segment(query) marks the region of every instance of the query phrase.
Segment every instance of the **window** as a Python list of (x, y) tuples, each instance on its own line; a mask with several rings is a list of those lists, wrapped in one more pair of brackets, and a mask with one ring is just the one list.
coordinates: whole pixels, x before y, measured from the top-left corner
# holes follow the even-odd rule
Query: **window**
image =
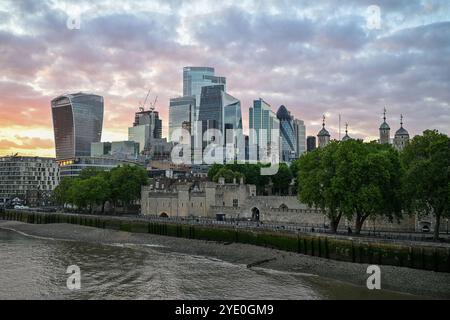
[(238, 199), (233, 199), (233, 207), (238, 207)]

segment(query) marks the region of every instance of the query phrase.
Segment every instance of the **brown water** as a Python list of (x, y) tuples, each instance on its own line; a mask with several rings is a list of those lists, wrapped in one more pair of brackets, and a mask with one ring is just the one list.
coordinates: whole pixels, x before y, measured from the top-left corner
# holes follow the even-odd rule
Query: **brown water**
[[(211, 258), (181, 254), (163, 250), (157, 245), (124, 245), (98, 244), (73, 241), (55, 240), (29, 237), (12, 231), (0, 229), (0, 299), (312, 299), (385, 298), (411, 298), (412, 296), (399, 294), (381, 290), (375, 291), (312, 275), (277, 271), (261, 268), (247, 269), (245, 265), (234, 264)], [(77, 265), (81, 270), (81, 290), (69, 290), (66, 285), (67, 277), (66, 270), (69, 265)]]

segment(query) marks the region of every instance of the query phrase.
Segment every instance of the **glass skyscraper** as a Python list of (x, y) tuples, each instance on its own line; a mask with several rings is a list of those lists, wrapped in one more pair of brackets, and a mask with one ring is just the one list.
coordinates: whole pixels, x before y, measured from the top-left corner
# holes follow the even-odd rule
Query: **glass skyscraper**
[(281, 161), (286, 162), (291, 162), (296, 158), (297, 154), (297, 139), (295, 130), (294, 125), (294, 120), (290, 113), (283, 104), (281, 105), (277, 112), (277, 117), (280, 121), (281, 149)]
[(184, 96), (170, 99), (169, 112), (169, 141), (172, 141), (172, 136), (173, 132), (177, 129), (185, 128), (186, 129), (190, 128), (192, 120), (193, 112), (196, 102), (195, 96)]
[(52, 114), (54, 131), (56, 154), (56, 160), (72, 159), (79, 156), (90, 156), (91, 142), (98, 142), (101, 140), (104, 105), (103, 97), (98, 95), (81, 93), (65, 94), (57, 97), (51, 101)]
[[(258, 160), (260, 151), (269, 154), (269, 149), (273, 143), (279, 144), (279, 141), (272, 141), (272, 129), (280, 130), (280, 122), (277, 118), (275, 113), (271, 110), (271, 106), (261, 98), (258, 100), (254, 100), (253, 107), (249, 108), (249, 125), (250, 133), (249, 137), (250, 143), (251, 153), (255, 152), (251, 146), (258, 146)], [(260, 130), (265, 130), (264, 134), (260, 136)], [(262, 151), (259, 149), (263, 149)]]
[(205, 86), (218, 85), (224, 85), (224, 91), (226, 91), (226, 78), (224, 77), (215, 76), (214, 73), (215, 72), (214, 68), (208, 67), (195, 67), (189, 66), (183, 68), (183, 96), (195, 96), (196, 102), (193, 114), (194, 114), (193, 121), (198, 120), (198, 111), (200, 104), (202, 88)]

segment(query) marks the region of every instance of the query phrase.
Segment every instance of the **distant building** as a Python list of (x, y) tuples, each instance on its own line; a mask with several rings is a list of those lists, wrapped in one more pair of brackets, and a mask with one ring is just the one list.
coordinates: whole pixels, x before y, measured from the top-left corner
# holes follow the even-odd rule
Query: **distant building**
[(386, 109), (384, 109), (383, 116), (383, 122), (380, 126), (379, 130), (380, 140), (379, 138), (379, 143), (384, 144), (390, 144), (390, 128), (386, 121)]
[(101, 139), (103, 118), (104, 104), (103, 97), (98, 95), (82, 93), (66, 94), (54, 98), (51, 102), (56, 154), (56, 160), (72, 159), (79, 156), (90, 156), (91, 142), (99, 142)]
[[(276, 144), (279, 148), (279, 133), (276, 140), (273, 141), (272, 136), (272, 129), (280, 131), (280, 122), (275, 113), (271, 110), (271, 106), (261, 98), (253, 101), (253, 106), (249, 110), (249, 125), (250, 133), (249, 137), (250, 149), (250, 157), (254, 158), (256, 151), (258, 161), (260, 158), (260, 154), (269, 155), (271, 152), (272, 145)], [(257, 151), (254, 150), (254, 146), (257, 146)]]
[(307, 139), (307, 152), (310, 152), (316, 149), (316, 137), (314, 136), (308, 136)]
[(188, 125), (190, 133), (191, 124), (193, 120), (194, 111), (196, 106), (196, 100), (195, 96), (184, 96), (170, 99), (169, 110), (169, 141), (172, 141), (173, 132), (177, 129), (185, 129)]
[(111, 155), (111, 142), (93, 142), (95, 143), (91, 143), (91, 156), (93, 157), (97, 157), (102, 156)]
[(401, 115), (400, 118), (400, 128), (396, 131), (394, 139), (394, 146), (397, 150), (402, 151), (409, 141), (409, 134), (407, 130), (403, 128), (403, 115)]
[(139, 154), (139, 143), (132, 141), (114, 141), (112, 142), (111, 143), (111, 154), (113, 157), (122, 158), (136, 158)]
[(215, 72), (214, 68), (210, 67), (201, 67), (189, 66), (183, 68), (183, 96), (194, 96), (196, 101), (195, 106), (193, 113), (192, 121), (197, 121), (198, 117), (200, 104), (202, 88), (206, 86), (217, 85), (223, 85), (224, 91), (226, 91), (226, 78), (224, 77), (215, 76)]
[(14, 156), (5, 156), (0, 158), (0, 204), (16, 198), (23, 200), (25, 205), (32, 206), (40, 206), (49, 204), (51, 201), (51, 193), (59, 183), (59, 170), (58, 165), (54, 158)]
[(348, 134), (348, 123), (346, 123), (345, 126), (345, 135), (342, 139), (342, 141), (352, 140), (352, 139)]
[(326, 130), (325, 125), (325, 116), (323, 116), (323, 126), (321, 130), (319, 132), (317, 136), (318, 138), (318, 147), (321, 148), (325, 147), (330, 141), (330, 135), (328, 131)]
[(297, 158), (297, 137), (294, 126), (294, 119), (284, 105), (281, 105), (278, 110), (276, 115), (280, 123), (280, 127), (281, 145), (280, 144), (281, 152), (281, 161), (289, 163)]
[(306, 143), (306, 128), (303, 120), (295, 119), (294, 120), (294, 132), (296, 139), (296, 156), (297, 158), (301, 156), (302, 154), (306, 152), (307, 148)]
[(135, 113), (135, 120), (132, 127), (128, 127), (128, 140), (133, 141), (139, 143), (139, 152), (142, 153), (146, 150), (150, 149), (151, 142), (155, 139), (162, 139), (162, 121), (159, 117), (159, 112), (152, 110), (142, 110)]
[(73, 177), (78, 177), (82, 170), (86, 168), (96, 168), (96, 169), (108, 171), (117, 166), (122, 165), (143, 165), (143, 163), (139, 161), (127, 159), (120, 159), (116, 157), (109, 156), (97, 157), (77, 157), (76, 158), (59, 162), (60, 176), (61, 178), (66, 177), (75, 178)]

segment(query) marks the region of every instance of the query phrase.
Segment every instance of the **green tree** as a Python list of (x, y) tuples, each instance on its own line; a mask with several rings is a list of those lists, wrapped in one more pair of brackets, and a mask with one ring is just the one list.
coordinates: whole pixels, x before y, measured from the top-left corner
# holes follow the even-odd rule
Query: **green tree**
[(434, 235), (434, 239), (438, 241), (441, 221), (441, 218), (450, 216), (450, 139), (447, 135), (440, 133), (436, 130), (426, 130), (422, 136), (417, 136), (413, 138), (403, 151), (401, 157), (402, 163), (406, 171), (404, 178), (404, 192), (405, 200), (408, 204), (407, 208), (413, 213), (426, 214), (434, 215), (435, 219)]
[(147, 185), (148, 181), (147, 173), (145, 169), (139, 166), (123, 165), (125, 166), (114, 167), (110, 172), (111, 198), (114, 204), (121, 202), (126, 208), (134, 201), (140, 199), (141, 195), (141, 188), (143, 185)]
[(335, 233), (339, 224), (342, 214), (340, 209), (340, 205), (342, 194), (336, 186), (338, 183), (335, 181), (340, 178), (336, 176), (337, 165), (336, 158), (336, 154), (339, 146), (337, 142), (331, 142), (325, 149), (317, 149), (304, 155), (299, 159), (298, 168), (298, 192), (300, 200), (311, 207), (315, 207), (321, 209), (329, 220), (331, 231)]
[(53, 194), (54, 201), (58, 204), (62, 206), (66, 206), (64, 205), (73, 201), (70, 197), (70, 193), (69, 192), (73, 182), (73, 178), (63, 177), (57, 187), (54, 189)]
[(392, 220), (395, 218), (400, 219), (401, 215), (401, 177), (402, 171), (397, 152), (390, 146), (381, 145), (377, 143), (364, 143), (360, 141), (351, 140), (340, 143), (336, 156), (337, 163), (335, 185), (340, 198), (339, 209), (347, 218), (355, 220), (355, 233), (359, 234), (365, 220), (370, 217), (381, 216), (385, 216)]
[(293, 178), (292, 172), (291, 171), (287, 164), (283, 163), (282, 162), (279, 166), (278, 172), (274, 175), (270, 177), (273, 183), (273, 186), (276, 192), (277, 192), (281, 195), (287, 194), (288, 190)]

